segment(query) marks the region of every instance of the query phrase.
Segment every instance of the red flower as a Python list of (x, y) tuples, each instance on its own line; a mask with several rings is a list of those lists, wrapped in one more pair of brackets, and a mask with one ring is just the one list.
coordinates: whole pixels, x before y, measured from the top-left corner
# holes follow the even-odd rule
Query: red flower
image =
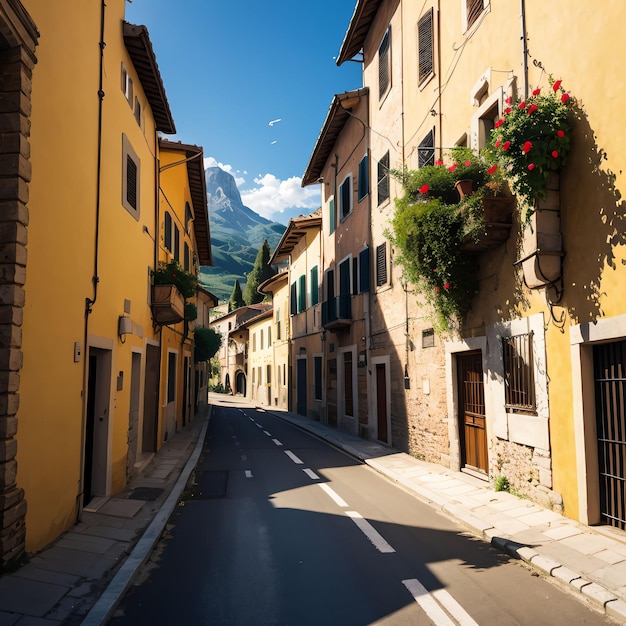
[(450, 288), (450, 283), (448, 282), (444, 284), (444, 289), (449, 290)]
[(436, 286), (435, 289), (438, 293), (439, 292), (441, 288), (439, 287), (441, 286)]
[(506, 141), (502, 146), (502, 150), (505, 151), (510, 147), (511, 143), (510, 141)]
[(450, 172), (454, 172), (456, 170), (457, 166), (456, 164), (453, 165), (448, 168), (448, 169)]
[(504, 114), (508, 115), (512, 110), (512, 108), (511, 107), (508, 107), (504, 110)]
[(565, 132), (563, 130), (559, 130), (557, 131), (557, 135), (559, 138), (563, 138), (565, 136)]
[(530, 163), (528, 166), (528, 170), (532, 171), (535, 168), (535, 164), (534, 163)]
[(558, 158), (559, 154), (557, 150), (553, 150), (555, 151), (552, 151), (552, 155), (554, 159)]
[(561, 80), (557, 80), (553, 85), (553, 90), (556, 92), (560, 87), (562, 81)]
[(535, 88), (537, 89), (533, 90), (532, 95), (535, 96), (539, 95), (541, 90), (540, 88)]
[(488, 174), (491, 175), (495, 173), (497, 169), (497, 165), (495, 164), (491, 166), (487, 171)]
[(471, 165), (471, 161), (470, 160), (466, 160), (468, 161), (465, 161), (464, 166), (469, 167)]
[(529, 115), (536, 111), (538, 107), (536, 107), (538, 106), (533, 104), (528, 108), (527, 113)]
[(523, 154), (527, 154), (531, 149), (532, 148), (532, 144), (530, 141), (526, 141), (523, 146), (522, 149)]
[(570, 96), (568, 93), (564, 93), (561, 98), (562, 103), (566, 103), (570, 98)]
[(512, 100), (512, 97), (510, 96), (508, 97), (507, 97), (505, 101), (507, 105), (508, 104), (511, 104)]
[(501, 143), (501, 140), (499, 139), (494, 143), (496, 144), (494, 144), (496, 148), (500, 147)]
[(523, 110), (526, 106), (526, 102), (524, 101), (523, 101), (518, 105), (518, 109)]
[(504, 120), (502, 119), (500, 119), (496, 121), (494, 126), (496, 127), (494, 128), (499, 128), (504, 122)]
[(435, 163), (435, 165), (441, 166), (445, 163), (441, 160), (436, 160)]
[(421, 194), (425, 194), (428, 192), (429, 188), (428, 184), (424, 184), (419, 190)]

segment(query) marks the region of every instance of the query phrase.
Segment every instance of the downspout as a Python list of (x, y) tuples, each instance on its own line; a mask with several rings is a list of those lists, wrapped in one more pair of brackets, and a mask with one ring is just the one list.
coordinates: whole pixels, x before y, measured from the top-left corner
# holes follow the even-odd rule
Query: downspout
[[(438, 96), (437, 100), (438, 106), (438, 136), (440, 145), (439, 152), (439, 159), (443, 159), (443, 148), (441, 139), (442, 135), (442, 104), (441, 100), (442, 96), (442, 80), (441, 71), (436, 71), (437, 77)], [(440, 60), (441, 56), (441, 0), (439, 0), (437, 8), (437, 23), (436, 27), (437, 33), (437, 46), (438, 48), (436, 58)]]
[[(158, 132), (155, 128), (155, 151), (156, 155), (154, 164), (155, 166), (155, 203), (154, 207), (155, 223), (154, 251), (153, 256), (153, 268), (156, 269), (158, 262), (158, 250), (160, 238), (160, 213), (159, 209), (160, 205), (160, 174), (159, 141)], [(159, 431), (161, 408), (161, 386), (163, 359), (163, 330), (161, 326), (158, 326), (159, 338), (159, 365), (157, 369), (157, 375), (156, 388), (157, 400), (155, 409), (156, 413), (154, 417), (155, 423), (154, 450), (157, 451), (160, 436)]]
[(99, 84), (98, 93), (97, 163), (94, 243), (94, 254), (92, 282), (93, 286), (93, 298), (85, 298), (85, 307), (83, 343), (83, 369), (81, 431), (80, 461), (77, 500), (77, 521), (80, 520), (83, 508), (85, 458), (88, 384), (89, 368), (89, 360), (87, 351), (89, 318), (97, 298), (97, 289), (99, 281), (98, 272), (100, 212), (101, 202), (102, 151), (103, 102), (105, 95), (103, 88), (104, 60), (104, 51), (106, 44), (104, 40), (105, 24), (105, 0), (101, 0), (100, 33)]
[(520, 0), (521, 35), (523, 48), (523, 69), (524, 91), (524, 100), (528, 99), (528, 54), (527, 36), (526, 25), (526, 19), (525, 0)]

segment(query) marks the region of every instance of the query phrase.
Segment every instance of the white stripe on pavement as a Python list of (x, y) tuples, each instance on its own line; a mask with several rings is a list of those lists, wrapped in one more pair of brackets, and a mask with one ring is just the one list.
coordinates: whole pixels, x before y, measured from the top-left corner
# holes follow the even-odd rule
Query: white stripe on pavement
[(281, 442), (277, 439), (272, 439), (272, 440), (277, 446), (281, 446), (283, 445), (282, 442)]
[(443, 610), (437, 603), (431, 595), (417, 579), (408, 579), (401, 581), (412, 595), (416, 601), (436, 626), (454, 626), (454, 622), (452, 622)]
[(436, 599), (458, 622), (460, 626), (478, 626), (477, 622), (473, 620), (473, 619), (457, 601), (444, 589), (441, 589), (431, 592)]
[(245, 474), (246, 478), (252, 478), (252, 471), (248, 470), (245, 470)]
[(359, 528), (379, 551), (383, 553), (394, 553), (395, 551), (386, 541), (374, 528), (374, 527), (357, 512), (353, 511), (346, 511), (346, 515), (352, 519)]
[(308, 468), (304, 468), (303, 471), (313, 480), (319, 480), (319, 476), (312, 470)]
[(348, 505), (341, 497), (337, 495), (331, 487), (324, 483), (320, 483), (319, 485), (321, 489), (327, 493), (333, 500), (337, 505), (345, 509)]
[(303, 464), (303, 461), (298, 458), (295, 454), (288, 450), (284, 450), (285, 453), (294, 463), (299, 464)]
[(266, 430), (262, 431), (265, 433), (263, 434), (267, 434), (266, 435), (271, 437), (272, 436), (271, 433), (270, 433)]

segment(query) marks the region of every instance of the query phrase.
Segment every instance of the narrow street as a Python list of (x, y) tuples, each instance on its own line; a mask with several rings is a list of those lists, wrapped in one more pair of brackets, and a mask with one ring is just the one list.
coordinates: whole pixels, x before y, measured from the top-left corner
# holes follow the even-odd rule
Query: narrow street
[(248, 406), (225, 402), (214, 407), (202, 455), (195, 472), (162, 541), (110, 623), (115, 624), (343, 625), (386, 624), (611, 624), (608, 619), (478, 539), (364, 465), (271, 414)]

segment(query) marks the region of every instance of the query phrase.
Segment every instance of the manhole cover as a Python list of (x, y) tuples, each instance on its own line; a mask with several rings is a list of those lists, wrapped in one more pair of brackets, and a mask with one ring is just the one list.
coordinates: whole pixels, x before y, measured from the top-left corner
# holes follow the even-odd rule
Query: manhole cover
[(132, 492), (128, 497), (128, 499), (142, 500), (147, 501), (154, 501), (165, 491), (161, 488), (147, 487), (138, 487), (132, 491)]
[(203, 499), (222, 498), (226, 497), (228, 485), (228, 471), (224, 470), (215, 470), (211, 471), (195, 471), (193, 482), (183, 495), (183, 500), (190, 501)]

